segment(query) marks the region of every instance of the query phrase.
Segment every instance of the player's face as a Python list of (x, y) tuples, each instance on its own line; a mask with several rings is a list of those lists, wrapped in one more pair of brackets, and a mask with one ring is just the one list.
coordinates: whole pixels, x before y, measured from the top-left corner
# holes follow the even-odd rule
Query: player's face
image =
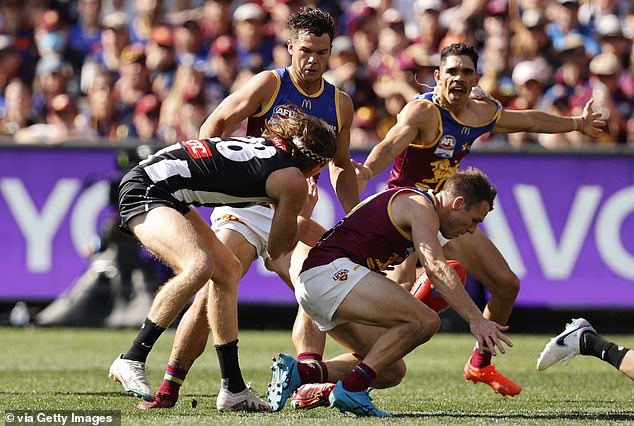
[(449, 105), (461, 105), (467, 102), (471, 89), (477, 84), (478, 78), (476, 72), (475, 65), (469, 57), (464, 55), (451, 55), (446, 58), (445, 62), (435, 73), (436, 82), (440, 87), (441, 92), (440, 95), (443, 102)]
[(304, 82), (308, 83), (312, 83), (320, 80), (326, 70), (331, 52), (331, 41), (328, 34), (323, 34), (319, 37), (313, 34), (305, 32), (301, 32), (296, 39), (291, 39), (288, 43), (289, 52), (292, 56), (291, 63), (296, 75)]
[(465, 233), (474, 233), (478, 225), (484, 220), (490, 209), (489, 202), (483, 201), (467, 209), (465, 206), (463, 197), (458, 197), (453, 201), (451, 210), (441, 223), (440, 229), (443, 236), (449, 239), (457, 237)]

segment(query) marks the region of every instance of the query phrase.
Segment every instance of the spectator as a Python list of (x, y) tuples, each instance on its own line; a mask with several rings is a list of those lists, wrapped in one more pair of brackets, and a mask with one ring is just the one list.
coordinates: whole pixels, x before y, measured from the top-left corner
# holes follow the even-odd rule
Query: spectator
[(266, 33), (266, 15), (264, 10), (258, 5), (254, 3), (245, 3), (237, 8), (233, 14), (233, 26), (236, 39), (236, 48), (238, 55), (239, 67), (254, 70), (264, 70), (273, 60), (272, 52), (275, 39)]
[(634, 112), (634, 102), (631, 97), (626, 96), (619, 84), (619, 79), (622, 69), (619, 59), (613, 53), (607, 52), (599, 55), (592, 59), (589, 66), (591, 74), (591, 80), (592, 92), (595, 102), (594, 109), (603, 113), (603, 118), (607, 120), (607, 126), (602, 135), (599, 136), (598, 143), (605, 143), (612, 144), (626, 142), (627, 132), (627, 121)]
[(133, 132), (129, 137), (138, 138), (141, 142), (146, 143), (151, 142), (158, 139), (158, 135), (159, 119), (161, 103), (160, 99), (155, 94), (147, 94), (137, 104), (135, 108), (133, 122)]
[(363, 106), (356, 109), (351, 129), (350, 146), (351, 150), (355, 150), (368, 151), (380, 141), (377, 134), (377, 126), (379, 123), (378, 113), (375, 107), (371, 106)]
[[(238, 64), (234, 41), (230, 36), (224, 35), (219, 37), (213, 42), (210, 55), (211, 67), (205, 86), (205, 90), (207, 105), (207, 113), (210, 113), (224, 98), (230, 94), (230, 89), (238, 72)], [(289, 56), (287, 51), (284, 52)]]
[(100, 49), (90, 58), (85, 61), (81, 73), (81, 82), (82, 91), (85, 93), (92, 83), (92, 79), (97, 69), (102, 67), (117, 74), (119, 70), (121, 53), (129, 42), (128, 18), (126, 14), (122, 12), (113, 12), (103, 18), (100, 38), (101, 42)]
[(18, 78), (13, 78), (6, 87), (4, 94), (4, 110), (0, 118), (0, 134), (5, 135), (13, 135), (21, 128), (34, 124), (32, 109), (32, 104), (31, 91), (28, 85)]
[(231, 8), (231, 0), (205, 0), (201, 10), (201, 17), (199, 21), (205, 40), (213, 40), (222, 35), (230, 35), (232, 31)]
[(97, 71), (90, 87), (87, 92), (87, 99), (88, 109), (84, 113), (84, 120), (85, 125), (93, 129), (97, 137), (105, 138), (113, 141), (127, 138), (129, 131), (128, 126), (122, 123), (120, 111), (116, 108), (116, 102), (114, 92), (115, 74), (103, 68)]
[(68, 33), (65, 24), (62, 20), (60, 13), (54, 9), (48, 9), (40, 17), (35, 28), (34, 36), (38, 53), (40, 57), (55, 56), (61, 56), (65, 54), (68, 42)]
[(416, 43), (420, 45), (426, 52), (431, 53), (439, 52), (439, 45), (445, 31), (441, 25), (439, 20), (440, 14), (443, 9), (443, 4), (441, 0), (416, 0), (414, 4), (414, 12), (416, 16), (418, 31), (416, 39)]
[(510, 101), (517, 93), (511, 77), (512, 71), (510, 64), (510, 47), (508, 37), (499, 35), (491, 35), (486, 40), (481, 55), (481, 78), (478, 85), (492, 96), (497, 99), (506, 107)]
[(88, 128), (81, 128), (77, 126), (77, 108), (74, 100), (69, 94), (58, 94), (51, 101), (51, 110), (48, 116), (46, 124), (38, 123), (18, 130), (15, 134), (15, 139), (16, 143), (33, 143), (40, 144), (44, 143), (51, 144), (60, 143), (71, 140), (84, 140), (93, 138), (94, 134)]
[(145, 55), (143, 45), (137, 44), (131, 44), (122, 50), (119, 72), (120, 77), (116, 82), (114, 86), (114, 92), (115, 98), (123, 114), (123, 118), (126, 123), (131, 124), (133, 112), (137, 103), (142, 97), (150, 92), (149, 71), (145, 64)]
[[(562, 116), (572, 116), (572, 110), (568, 91), (565, 86), (557, 84), (551, 87), (546, 94), (543, 99), (542, 109), (547, 112)], [(548, 149), (563, 149), (572, 147), (580, 144), (582, 140), (581, 135), (577, 132), (571, 132), (567, 133), (559, 133), (547, 134), (541, 133), (537, 135), (537, 140), (540, 145)]]
[(596, 29), (597, 37), (601, 45), (601, 52), (610, 52), (616, 55), (619, 60), (622, 64), (626, 64), (629, 58), (629, 54), (632, 48), (632, 40), (631, 40), (624, 36), (619, 18), (615, 15), (608, 14), (598, 18), (596, 22)]
[[(537, 109), (541, 109), (541, 105), (544, 88), (549, 84), (551, 72), (550, 66), (541, 58), (530, 61), (523, 61), (517, 64), (514, 69), (512, 75), (512, 79), (517, 90), (518, 96), (509, 103), (508, 109), (520, 110)], [(528, 144), (537, 144), (537, 134), (523, 132), (519, 132), (506, 135), (510, 144), (517, 147)]]
[(130, 34), (130, 42), (145, 45), (150, 38), (152, 29), (160, 23), (163, 1), (161, 0), (133, 0), (135, 14), (132, 20), (129, 28)]
[(76, 22), (70, 26), (69, 33), (69, 58), (75, 70), (79, 73), (85, 57), (95, 52), (101, 40), (101, 22), (100, 18), (101, 8), (101, 0), (79, 0), (77, 4), (78, 18)]
[(548, 36), (545, 31), (545, 20), (541, 11), (534, 9), (529, 9), (522, 14), (521, 21), (515, 28), (515, 33), (512, 39), (511, 45), (513, 53), (513, 57), (517, 60), (532, 60), (541, 57), (545, 59), (550, 63), (554, 63), (555, 56), (552, 51), (552, 47)]
[(150, 73), (151, 91), (158, 96), (161, 100), (165, 98), (173, 83), (176, 66), (176, 58), (174, 46), (174, 38), (172, 28), (166, 25), (159, 25), (153, 29), (151, 37), (145, 48), (146, 59), (145, 63)]
[(579, 0), (557, 0), (558, 6), (554, 15), (554, 22), (548, 25), (546, 31), (554, 46), (557, 50), (562, 50), (567, 35), (573, 34), (577, 34), (582, 37), (585, 48), (587, 53), (592, 56), (600, 53), (600, 47), (597, 41), (593, 37), (592, 31), (591, 27), (580, 23), (578, 18), (579, 4)]
[(340, 89), (346, 92), (352, 97), (354, 105), (358, 107), (365, 105), (373, 105), (376, 101), (376, 97), (371, 89), (371, 82), (360, 63), (357, 56), (351, 39), (347, 36), (338, 36), (333, 40), (328, 69), (324, 74), (324, 78)]
[(16, 41), (13, 36), (6, 34), (0, 34), (0, 91), (3, 91), (9, 81), (16, 77), (21, 77), (26, 80), (30, 80), (31, 76), (24, 72), (24, 58), (16, 47)]
[(363, 66), (367, 66), (370, 58), (376, 50), (378, 46), (378, 36), (380, 28), (378, 14), (376, 9), (368, 5), (362, 0), (356, 0), (350, 6), (345, 15), (346, 25), (345, 33), (352, 39), (354, 47), (360, 62)]
[(207, 60), (208, 49), (204, 45), (203, 34), (200, 25), (196, 20), (189, 19), (174, 28), (174, 45), (177, 63), (194, 61), (196, 63), (204, 64)]
[(50, 103), (53, 98), (60, 94), (66, 93), (67, 89), (66, 85), (72, 71), (71, 67), (62, 61), (60, 57), (50, 55), (39, 60), (36, 69), (36, 78), (34, 82), (34, 86), (33, 105), (35, 116), (38, 121), (46, 121), (50, 110)]

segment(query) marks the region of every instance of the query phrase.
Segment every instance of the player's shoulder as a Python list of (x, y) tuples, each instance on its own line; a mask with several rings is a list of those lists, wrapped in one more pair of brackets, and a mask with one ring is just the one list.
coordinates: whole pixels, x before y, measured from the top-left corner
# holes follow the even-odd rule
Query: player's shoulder
[(411, 123), (428, 123), (431, 121), (435, 121), (438, 113), (437, 107), (431, 102), (425, 99), (417, 98), (409, 101), (398, 115), (399, 120), (405, 120)]

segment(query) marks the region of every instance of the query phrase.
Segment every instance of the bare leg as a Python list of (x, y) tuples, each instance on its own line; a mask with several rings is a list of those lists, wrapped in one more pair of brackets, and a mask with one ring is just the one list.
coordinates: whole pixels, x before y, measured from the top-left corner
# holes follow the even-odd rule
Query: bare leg
[(445, 245), (444, 250), (446, 257), (460, 262), (465, 268), (468, 274), (479, 281), (489, 290), (491, 297), (484, 312), (484, 317), (502, 325), (506, 324), (512, 311), (515, 300), (519, 291), (519, 279), (511, 270), (499, 251), (486, 235), (479, 229), (473, 234), (464, 234)]
[(634, 381), (634, 350), (629, 350), (626, 354), (623, 359), (619, 368), (622, 373)]

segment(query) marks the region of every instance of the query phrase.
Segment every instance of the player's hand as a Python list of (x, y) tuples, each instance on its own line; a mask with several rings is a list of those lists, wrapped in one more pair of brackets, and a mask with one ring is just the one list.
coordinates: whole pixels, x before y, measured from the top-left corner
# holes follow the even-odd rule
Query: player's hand
[(591, 137), (596, 138), (603, 132), (602, 128), (606, 126), (606, 122), (601, 112), (593, 112), (592, 107), (594, 101), (592, 98), (585, 104), (581, 118), (581, 124), (578, 130), (584, 134)]
[(370, 178), (372, 177), (370, 169), (362, 163), (360, 163), (352, 159), (351, 158), (351, 163), (354, 168), (357, 180), (358, 189), (359, 193), (363, 192)]
[(513, 344), (503, 332), (504, 331), (508, 330), (508, 326), (502, 326), (492, 321), (482, 318), (481, 320), (475, 321), (470, 324), (470, 328), (471, 332), (477, 340), (477, 344), (481, 354), (484, 346), (488, 347), (492, 355), (497, 355), (496, 346), (503, 355), (506, 351), (502, 343), (503, 342), (508, 346), (512, 348)]
[(316, 183), (316, 179), (314, 177), (310, 177), (306, 179), (308, 186), (308, 195), (306, 203), (304, 207), (300, 213), (300, 217), (301, 216), (305, 218), (310, 218), (315, 207), (318, 201), (318, 187)]

